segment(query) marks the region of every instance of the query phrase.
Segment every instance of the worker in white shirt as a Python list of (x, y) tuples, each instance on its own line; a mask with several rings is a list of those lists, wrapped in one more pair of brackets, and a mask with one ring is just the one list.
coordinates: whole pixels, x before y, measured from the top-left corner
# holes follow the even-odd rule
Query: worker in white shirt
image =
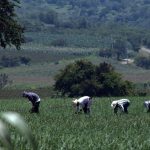
[(116, 100), (112, 102), (111, 106), (114, 110), (114, 113), (117, 114), (119, 108), (122, 112), (127, 113), (128, 113), (128, 108), (130, 104), (130, 101), (127, 99), (119, 99), (121, 100)]
[(147, 110), (147, 112), (150, 112), (150, 101), (146, 101), (145, 100), (144, 105)]
[(78, 99), (73, 100), (73, 104), (76, 108), (76, 113), (78, 113), (83, 110), (85, 114), (89, 114), (90, 112), (90, 108), (92, 101), (91, 97), (87, 96), (84, 96)]

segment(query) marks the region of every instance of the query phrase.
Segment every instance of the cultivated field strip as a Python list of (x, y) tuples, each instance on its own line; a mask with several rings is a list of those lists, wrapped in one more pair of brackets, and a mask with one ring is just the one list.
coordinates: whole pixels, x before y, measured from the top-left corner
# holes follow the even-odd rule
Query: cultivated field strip
[[(73, 150), (96, 150), (94, 149), (103, 150), (146, 150), (150, 149), (150, 114), (145, 112), (143, 105), (144, 100), (148, 100), (148, 97), (127, 97), (131, 102), (129, 109), (129, 114), (127, 115), (122, 114), (116, 115), (113, 114), (113, 111), (110, 106), (112, 100), (119, 99), (114, 97), (97, 98), (93, 98), (93, 102), (91, 116), (87, 116), (83, 114), (78, 115), (74, 114), (74, 110), (72, 104), (72, 98), (60, 98), (54, 99), (48, 98), (42, 99), (40, 109), (40, 114), (29, 114), (28, 110), (31, 107), (27, 100), (18, 97), (18, 99), (13, 99), (5, 100), (1, 99), (0, 104), (0, 111), (14, 111), (20, 113), (25, 119), (31, 129), (33, 134), (37, 141), (39, 150), (58, 150), (62, 149)], [(16, 130), (11, 127), (11, 137), (16, 149), (19, 150), (29, 150), (30, 146), (25, 142), (24, 138), (17, 134)]]

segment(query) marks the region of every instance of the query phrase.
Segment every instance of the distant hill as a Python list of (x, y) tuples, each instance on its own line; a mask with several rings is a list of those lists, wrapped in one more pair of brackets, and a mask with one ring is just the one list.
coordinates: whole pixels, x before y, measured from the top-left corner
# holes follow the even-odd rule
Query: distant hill
[(43, 27), (55, 26), (59, 27), (72, 28), (86, 28), (92, 26), (98, 26), (101, 24), (117, 23), (122, 24), (127, 24), (133, 26), (148, 28), (149, 28), (150, 20), (150, 0), (95, 0), (20, 0), (21, 2), (21, 7), (18, 11), (19, 16), (23, 24), (28, 27), (31, 27), (35, 25), (40, 28)]
[[(32, 42), (30, 43), (37, 42), (40, 38), (43, 43), (49, 46), (70, 47), (88, 47), (101, 48), (103, 51), (99, 55), (107, 57), (117, 57), (118, 60), (123, 57), (123, 58), (127, 58), (127, 53), (133, 51), (137, 52), (143, 46), (150, 49), (150, 31), (149, 27), (150, 21), (150, 0), (89, 0), (20, 0), (20, 8), (17, 9), (17, 13), (21, 22), (27, 31), (32, 32), (32, 34), (28, 35), (25, 40), (26, 43)], [(46, 39), (45, 40), (41, 33), (39, 36), (34, 36), (33, 31), (36, 33), (43, 32)], [(130, 53), (132, 56), (136, 54)]]

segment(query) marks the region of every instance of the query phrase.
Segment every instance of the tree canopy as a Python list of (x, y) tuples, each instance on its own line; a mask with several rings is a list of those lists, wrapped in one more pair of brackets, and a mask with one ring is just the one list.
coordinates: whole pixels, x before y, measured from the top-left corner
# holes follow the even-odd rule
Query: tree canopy
[[(148, 0), (132, 0), (134, 1), (128, 0), (21, 0), (23, 5), (22, 6), (21, 12), (20, 14), (22, 20), (27, 21), (30, 23), (33, 21), (35, 24), (38, 20), (38, 17), (40, 18), (40, 15), (41, 12), (45, 14), (47, 19), (47, 13), (51, 9), (57, 13), (58, 13), (57, 19), (58, 19), (56, 24), (56, 22), (46, 21), (46, 23), (51, 24), (51, 23), (56, 25), (59, 21), (59, 25), (61, 26), (80, 27), (78, 28), (93, 26), (99, 26), (100, 24), (107, 23), (111, 23), (127, 24), (133, 26), (138, 26), (143, 27), (149, 29), (150, 17), (149, 19), (150, 11), (150, 1)], [(41, 20), (39, 21), (45, 23), (45, 19)]]
[(17, 17), (15, 11), (15, 7), (18, 7), (19, 5), (19, 0), (1, 0), (0, 3), (0, 46), (4, 48), (6, 48), (7, 45), (13, 45), (18, 49), (19, 49), (21, 44), (23, 40), (23, 34), (22, 36), (23, 30), (23, 29), (19, 23), (18, 24)]
[(121, 75), (115, 71), (111, 64), (105, 63), (100, 63), (99, 66), (94, 65), (90, 62), (86, 60), (78, 60), (71, 64), (67, 65), (64, 69), (60, 71), (60, 73), (56, 75), (55, 79), (56, 81), (54, 87), (57, 91), (61, 92), (62, 95), (67, 95), (71, 97), (74, 96), (81, 96), (85, 95), (94, 96), (117, 96), (128, 95), (133, 93), (133, 86), (131, 82), (127, 81), (123, 81)]

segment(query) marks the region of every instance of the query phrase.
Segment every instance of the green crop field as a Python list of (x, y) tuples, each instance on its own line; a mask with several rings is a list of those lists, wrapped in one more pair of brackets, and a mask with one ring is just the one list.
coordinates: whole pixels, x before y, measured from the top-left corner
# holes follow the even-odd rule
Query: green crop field
[[(32, 130), (32, 134), (33, 134), (38, 144), (38, 150), (43, 150), (97, 150), (146, 150), (150, 149), (150, 114), (146, 113), (143, 106), (143, 102), (148, 98), (144, 97), (128, 97), (131, 102), (128, 115), (122, 114), (117, 116), (113, 114), (113, 111), (110, 106), (112, 100), (117, 99), (113, 97), (107, 98), (93, 98), (93, 102), (91, 116), (86, 115), (82, 114), (74, 114), (74, 109), (71, 103), (72, 98), (66, 98), (54, 99), (48, 98), (42, 99), (40, 109), (40, 114), (31, 114), (28, 112), (30, 108), (30, 104), (27, 100), (20, 97), (20, 99), (2, 99), (0, 102), (0, 108), (1, 112), (5, 111), (14, 111), (20, 113), (25, 119), (28, 125)], [(17, 133), (15, 129), (10, 127), (12, 141), (16, 150), (25, 150), (31, 149), (30, 145), (26, 142), (22, 136)]]
[[(150, 92), (150, 29), (149, 31), (150, 0), (138, 0), (132, 1), (114, 0), (60, 0), (4, 0), (7, 2), (0, 2), (0, 33), (0, 150), (5, 146), (10, 150), (32, 150), (32, 146), (31, 137), (25, 125), (24, 121), (17, 121), (12, 112), (17, 112), (16, 116), (20, 114), (28, 125), (37, 144), (37, 150), (150, 150), (150, 113), (146, 112), (143, 103), (145, 100), (149, 100)], [(129, 114), (124, 114), (120, 112), (116, 115), (110, 106), (112, 101), (118, 99), (126, 97), (94, 97), (90, 115), (80, 114), (75, 114), (75, 109), (72, 104), (72, 99), (67, 95), (85, 95), (86, 89), (92, 90), (87, 95), (123, 95), (128, 94), (128, 98), (131, 102), (129, 109)], [(22, 95), (23, 91), (30, 91), (38, 94), (41, 99), (39, 114), (30, 114), (31, 104), (27, 99), (23, 99)], [(75, 66), (71, 65), (65, 70), (66, 65), (76, 62), (78, 60), (89, 60), (93, 65), (87, 62), (81, 61)], [(7, 113), (10, 115), (8, 120), (2, 115)], [(131, 81), (133, 85), (129, 82), (122, 81), (121, 79)], [(21, 35), (20, 31), (25, 33)], [(22, 135), (19, 134), (19, 128)], [(4, 132), (8, 130), (11, 133)], [(20, 50), (17, 49), (20, 45)], [(115, 89), (120, 89), (112, 92)], [(8, 138), (11, 134), (11, 139)], [(68, 91), (66, 93), (65, 87)], [(11, 141), (13, 146), (11, 147)]]

